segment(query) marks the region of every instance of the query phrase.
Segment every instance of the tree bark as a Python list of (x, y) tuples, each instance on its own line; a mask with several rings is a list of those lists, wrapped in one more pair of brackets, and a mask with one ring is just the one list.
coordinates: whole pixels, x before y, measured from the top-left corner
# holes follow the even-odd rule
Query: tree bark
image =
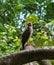
[[(50, 61), (51, 60), (39, 60), (38, 63), (41, 65), (52, 65)], [(36, 47), (31, 45), (27, 46), (26, 45), (24, 50), (29, 50), (36, 49)], [(37, 62), (33, 61), (33, 62), (28, 63), (26, 64), (22, 64), (25, 65), (38, 65)], [(45, 46), (44, 48), (46, 48)]]
[(43, 60), (48, 59), (54, 59), (54, 47), (50, 47), (44, 48), (46, 47), (38, 48), (34, 49), (36, 48), (34, 48), (30, 50), (29, 51), (29, 46), (27, 50), (23, 50), (19, 52), (17, 52), (7, 55), (0, 57), (0, 65), (19, 65), (23, 64), (34, 61), (39, 61), (45, 59)]

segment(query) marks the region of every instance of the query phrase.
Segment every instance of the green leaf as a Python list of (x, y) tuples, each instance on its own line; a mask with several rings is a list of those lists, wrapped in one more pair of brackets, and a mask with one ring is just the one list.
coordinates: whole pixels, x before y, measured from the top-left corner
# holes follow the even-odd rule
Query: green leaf
[(51, 23), (54, 24), (54, 20), (52, 20)]
[(6, 31), (6, 28), (4, 26), (0, 25), (0, 30), (5, 31)]
[(41, 26), (45, 26), (46, 22), (45, 21), (41, 21), (40, 24)]
[(21, 10), (25, 7), (24, 6), (23, 4), (19, 4), (18, 7), (19, 10)]
[(29, 42), (32, 43), (33, 39), (34, 38), (30, 38)]
[(41, 32), (37, 32), (38, 35), (39, 33), (39, 35), (43, 33)]
[(46, 35), (42, 36), (42, 39), (48, 39), (48, 36), (44, 36)]

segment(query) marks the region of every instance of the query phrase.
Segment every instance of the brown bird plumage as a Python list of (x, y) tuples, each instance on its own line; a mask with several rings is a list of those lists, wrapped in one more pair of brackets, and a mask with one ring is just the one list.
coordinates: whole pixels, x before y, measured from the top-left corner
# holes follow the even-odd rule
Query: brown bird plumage
[(22, 34), (22, 48), (24, 49), (25, 44), (26, 44), (31, 36), (33, 31), (32, 27), (32, 23), (30, 21), (27, 25), (27, 26), (24, 30)]

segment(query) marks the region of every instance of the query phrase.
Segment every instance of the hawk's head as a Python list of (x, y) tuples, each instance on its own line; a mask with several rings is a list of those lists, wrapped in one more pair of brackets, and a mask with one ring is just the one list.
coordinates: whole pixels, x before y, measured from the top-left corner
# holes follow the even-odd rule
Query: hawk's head
[(30, 22), (26, 25), (31, 26), (32, 26), (32, 23)]

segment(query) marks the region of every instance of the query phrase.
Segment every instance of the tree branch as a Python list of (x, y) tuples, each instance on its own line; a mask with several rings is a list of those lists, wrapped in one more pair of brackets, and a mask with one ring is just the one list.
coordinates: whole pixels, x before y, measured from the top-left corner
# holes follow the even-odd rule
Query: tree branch
[(29, 49), (20, 51), (21, 52), (16, 52), (11, 54), (0, 57), (0, 65), (19, 65), (30, 62), (35, 61), (37, 61), (45, 59), (54, 59), (54, 47), (43, 47), (41, 48), (35, 48), (37, 49), (34, 48), (30, 50)]

